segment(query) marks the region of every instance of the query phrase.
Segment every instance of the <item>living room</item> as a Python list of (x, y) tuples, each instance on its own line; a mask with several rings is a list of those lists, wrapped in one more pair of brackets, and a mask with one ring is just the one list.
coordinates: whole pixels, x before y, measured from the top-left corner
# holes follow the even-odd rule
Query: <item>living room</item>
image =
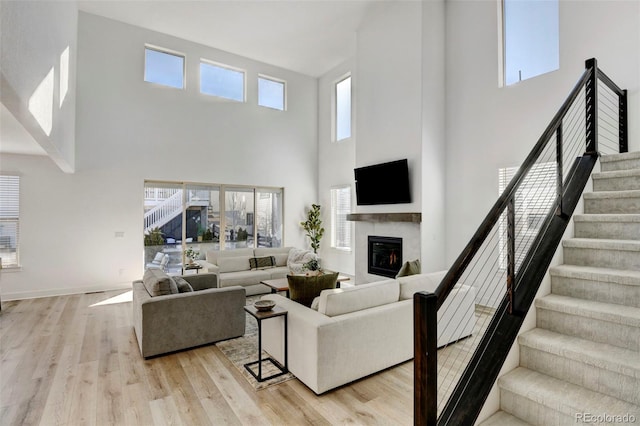
[[(636, 112), (640, 106), (640, 10), (637, 2), (560, 2), (560, 69), (513, 86), (499, 87), (499, 27), (496, 1), (442, 1), (412, 2), (373, 2), (349, 42), (353, 54), (319, 75), (309, 75), (226, 52), (225, 45), (210, 47), (88, 13), (68, 2), (2, 3), (2, 41), (3, 103), (43, 148), (40, 156), (2, 153), (1, 171), (21, 175), (20, 271), (3, 270), (0, 291), (3, 301), (132, 288), (131, 281), (141, 278), (144, 268), (142, 218), (145, 180), (278, 187), (284, 188), (284, 237), (286, 246), (306, 247), (308, 243), (299, 225), (312, 202), (324, 206), (324, 222), (329, 224), (330, 188), (353, 183), (353, 168), (404, 158), (409, 160), (412, 202), (403, 205), (354, 207), (356, 213), (421, 212), (422, 224), (409, 232), (425, 271), (443, 270), (454, 260), (496, 198), (499, 168), (519, 165), (584, 68), (584, 59), (595, 57), (610, 76), (629, 91), (629, 109)], [(199, 94), (197, 69), (200, 57), (247, 70), (247, 101), (241, 104), (213, 99)], [(48, 135), (24, 110), (34, 90), (52, 68), (59, 69), (60, 54), (70, 45), (69, 90), (63, 100), (56, 89), (52, 128)], [(185, 91), (159, 87), (144, 82), (144, 46), (148, 44), (186, 54)], [(340, 143), (332, 142), (332, 88), (336, 80), (350, 72), (353, 77), (353, 137)], [(354, 249), (343, 252), (323, 243), (320, 254), (326, 267), (368, 281), (361, 244), (370, 224), (354, 223)], [(287, 111), (260, 108), (256, 102), (258, 73), (287, 81)], [(640, 122), (631, 121), (629, 151), (640, 151)], [(386, 234), (388, 225), (376, 225), (375, 231)]]

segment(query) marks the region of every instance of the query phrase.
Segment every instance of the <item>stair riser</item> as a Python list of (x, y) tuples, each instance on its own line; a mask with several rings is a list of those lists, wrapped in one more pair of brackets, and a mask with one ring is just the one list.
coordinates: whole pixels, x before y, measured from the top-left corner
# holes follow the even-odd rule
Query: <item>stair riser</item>
[(574, 336), (600, 343), (605, 343), (636, 351), (640, 351), (640, 328), (624, 324), (619, 324), (588, 317), (574, 315), (563, 312), (554, 311), (537, 307), (537, 327), (552, 331), (558, 333)]
[(636, 240), (640, 234), (640, 223), (636, 222), (604, 222), (576, 221), (574, 224), (574, 232), (576, 237), (581, 238), (590, 238), (632, 240)]
[(608, 178), (593, 178), (593, 191), (612, 191), (631, 190), (635, 190), (640, 189), (640, 176), (628, 176), (630, 177)]
[(576, 416), (570, 416), (533, 401), (523, 396), (501, 388), (500, 399), (500, 404), (502, 410), (515, 416), (527, 422), (532, 425), (540, 426), (576, 424)]
[(606, 303), (610, 303), (635, 307), (640, 307), (640, 286), (628, 285), (577, 278), (556, 276), (552, 276), (551, 282), (552, 288), (552, 293), (555, 294)]
[(640, 197), (627, 197), (623, 198), (591, 199), (584, 199), (584, 209), (586, 214), (640, 214)]
[(605, 172), (608, 171), (618, 171), (625, 170), (640, 169), (640, 159), (628, 159), (630, 160), (625, 160), (605, 162), (601, 162), (601, 171)]
[(587, 248), (564, 247), (563, 251), (564, 255), (564, 263), (569, 265), (590, 266), (619, 269), (640, 270), (640, 251), (605, 249)]
[(566, 358), (547, 352), (520, 345), (520, 365), (555, 378), (598, 392), (640, 405), (640, 380), (630, 376), (607, 370)]

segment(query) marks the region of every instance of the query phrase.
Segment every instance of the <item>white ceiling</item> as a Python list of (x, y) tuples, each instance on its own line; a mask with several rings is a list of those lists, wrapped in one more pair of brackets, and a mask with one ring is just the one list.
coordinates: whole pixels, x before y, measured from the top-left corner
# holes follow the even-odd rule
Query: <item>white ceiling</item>
[(318, 77), (351, 56), (354, 52), (356, 31), (373, 0), (208, 0), (192, 1), (188, 0), (102, 1), (87, 0), (78, 2), (80, 10), (167, 34), (312, 76)]

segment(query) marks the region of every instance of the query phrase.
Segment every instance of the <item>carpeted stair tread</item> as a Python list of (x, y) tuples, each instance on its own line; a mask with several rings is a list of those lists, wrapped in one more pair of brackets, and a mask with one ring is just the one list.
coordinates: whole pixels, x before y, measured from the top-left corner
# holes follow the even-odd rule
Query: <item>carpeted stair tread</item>
[(627, 170), (603, 171), (604, 172), (593, 173), (592, 176), (593, 179), (598, 179), (621, 178), (636, 177), (640, 176), (640, 169), (629, 169)]
[(633, 286), (640, 286), (640, 271), (615, 269), (589, 266), (584, 266), (563, 264), (549, 268), (550, 276), (558, 276), (570, 278), (574, 278), (602, 282)]
[(640, 159), (640, 151), (633, 151), (635, 152), (618, 153), (614, 154), (610, 154), (604, 155), (600, 157), (600, 163), (607, 163), (619, 161), (623, 161), (636, 159)]
[(497, 412), (493, 415), (478, 425), (480, 426), (530, 426), (530, 424), (502, 410)]
[(575, 418), (576, 413), (606, 413), (610, 415), (632, 415), (640, 419), (640, 407), (625, 401), (580, 387), (522, 367), (519, 367), (497, 380), (500, 388), (525, 398), (548, 409), (557, 411), (568, 417)]
[(613, 323), (635, 327), (640, 327), (640, 308), (599, 302), (552, 294), (551, 294), (535, 300), (535, 308), (543, 309), (575, 315)]
[(627, 349), (603, 343), (598, 343), (580, 338), (557, 333), (539, 328), (535, 328), (519, 336), (518, 340), (520, 345), (532, 348), (586, 364), (592, 367), (603, 369), (625, 375), (640, 380), (640, 353)]

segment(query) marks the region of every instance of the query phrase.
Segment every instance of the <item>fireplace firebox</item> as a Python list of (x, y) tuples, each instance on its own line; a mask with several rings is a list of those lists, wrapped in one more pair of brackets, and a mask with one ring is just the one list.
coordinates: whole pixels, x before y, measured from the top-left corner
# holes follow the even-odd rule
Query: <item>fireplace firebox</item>
[(402, 264), (402, 238), (374, 236), (368, 236), (368, 273), (388, 277), (394, 278), (400, 269)]

